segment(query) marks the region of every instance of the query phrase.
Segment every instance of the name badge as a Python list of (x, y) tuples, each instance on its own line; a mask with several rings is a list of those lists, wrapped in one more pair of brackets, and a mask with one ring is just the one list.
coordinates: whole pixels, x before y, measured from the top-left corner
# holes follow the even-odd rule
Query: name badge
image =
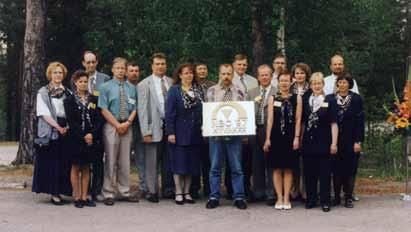
[(323, 102), (321, 106), (321, 107), (326, 108), (328, 108), (329, 104), (328, 102)]
[(282, 106), (282, 102), (278, 101), (274, 101), (274, 106), (277, 107), (281, 107)]
[(137, 102), (135, 101), (137, 100), (129, 98), (129, 103), (133, 105)]
[(95, 96), (99, 96), (99, 91), (95, 90), (93, 92), (94, 97)]

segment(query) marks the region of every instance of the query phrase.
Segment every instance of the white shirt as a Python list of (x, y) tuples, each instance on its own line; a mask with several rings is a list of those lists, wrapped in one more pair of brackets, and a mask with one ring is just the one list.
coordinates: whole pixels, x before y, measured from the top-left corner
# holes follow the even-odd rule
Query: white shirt
[(89, 76), (88, 89), (89, 93), (92, 94), (94, 90), (93, 88), (92, 90), (92, 85), (93, 83), (95, 88), (96, 86), (97, 72), (96, 70), (92, 76)]
[[(325, 96), (326, 95), (335, 93), (334, 92), (335, 87), (336, 89), (336, 82), (337, 76), (334, 74), (332, 74), (328, 76), (324, 79), (325, 84), (324, 89)], [(357, 84), (355, 80), (353, 80), (354, 82), (353, 88), (350, 90), (353, 91), (355, 93), (359, 94), (359, 92)]]
[[(39, 116), (51, 116), (50, 110), (47, 106), (42, 97), (41, 94), (37, 94), (36, 111), (36, 115)], [(56, 116), (58, 117), (65, 118), (65, 112), (63, 102), (63, 98), (51, 98), (51, 102), (54, 107), (56, 111)]]
[(278, 89), (278, 74), (274, 72), (272, 76), (271, 85), (277, 89)]
[(245, 85), (247, 89), (244, 89), (244, 86), (241, 80), (241, 76), (239, 76), (235, 71), (234, 73), (233, 84), (239, 87), (247, 94), (248, 91), (250, 90), (258, 87), (258, 80), (253, 77), (247, 74), (244, 74), (243, 76)]
[[(154, 83), (157, 95), (161, 108), (162, 109), (164, 109), (165, 99), (166, 96), (163, 96), (163, 93), (161, 87), (161, 80), (162, 78), (166, 78), (166, 76), (160, 77), (153, 75)], [(167, 92), (170, 87), (166, 79), (164, 79), (164, 82), (167, 90)]]

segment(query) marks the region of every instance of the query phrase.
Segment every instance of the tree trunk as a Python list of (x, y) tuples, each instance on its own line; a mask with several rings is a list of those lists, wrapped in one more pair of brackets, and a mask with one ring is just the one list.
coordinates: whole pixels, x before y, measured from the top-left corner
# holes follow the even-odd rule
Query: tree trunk
[(281, 52), (282, 54), (286, 55), (285, 36), (285, 32), (286, 16), (286, 12), (288, 0), (283, 0), (282, 2), (281, 0), (280, 16), (279, 21), (280, 19), (280, 25), (277, 31), (277, 41), (276, 39), (277, 45), (277, 52)]
[(13, 163), (15, 165), (31, 163), (33, 159), (34, 150), (33, 141), (36, 134), (35, 132), (36, 120), (35, 108), (36, 104), (36, 94), (39, 87), (39, 78), (44, 76), (45, 48), (45, 44), (44, 40), (45, 36), (46, 5), (45, 0), (26, 0), (26, 26), (24, 42), (24, 64), (22, 86), (22, 92), (21, 117), (20, 141), (17, 156)]
[(263, 19), (262, 15), (264, 3), (263, 0), (253, 0), (252, 3), (252, 9), (251, 7), (252, 13), (252, 41), (253, 61), (253, 65), (252, 67), (253, 73), (256, 73), (258, 65), (264, 63), (263, 61), (264, 57), (264, 36)]

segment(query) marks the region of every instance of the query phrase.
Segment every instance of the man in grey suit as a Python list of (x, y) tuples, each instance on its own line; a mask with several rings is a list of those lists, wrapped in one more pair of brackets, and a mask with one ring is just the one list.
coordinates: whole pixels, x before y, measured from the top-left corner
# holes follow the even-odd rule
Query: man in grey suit
[(257, 128), (256, 135), (250, 139), (250, 143), (253, 148), (252, 165), (253, 194), (256, 199), (266, 199), (269, 206), (275, 204), (274, 197), (274, 189), (271, 176), (272, 171), (266, 169), (263, 147), (265, 139), (265, 127), (267, 119), (267, 107), (269, 96), (273, 95), (278, 91), (275, 87), (271, 85), (272, 75), (272, 68), (268, 65), (264, 64), (259, 66), (257, 70), (257, 75), (259, 86), (249, 91), (248, 96), (250, 101), (254, 101), (255, 105), (256, 123)]
[[(97, 54), (92, 51), (85, 51), (83, 54), (83, 59), (82, 64), (89, 76), (88, 87), (89, 93), (93, 95), (99, 97), (100, 93), (99, 89), (102, 84), (110, 80), (109, 76), (96, 70), (98, 63)], [(103, 145), (98, 153), (98, 155), (92, 164), (92, 179), (90, 189), (90, 195), (94, 201), (103, 201), (102, 191), (104, 174), (104, 164), (103, 160), (104, 152)]]
[(168, 90), (172, 85), (172, 79), (166, 76), (166, 56), (162, 53), (155, 53), (152, 57), (152, 74), (143, 80), (138, 85), (138, 109), (141, 133), (143, 137), (145, 156), (145, 176), (148, 192), (146, 195), (146, 199), (150, 202), (156, 203), (159, 202), (158, 194), (157, 171), (158, 160), (162, 161), (161, 169), (162, 179), (162, 196), (168, 198), (173, 197), (174, 185), (171, 173), (166, 170), (166, 163), (168, 159), (168, 155), (166, 147), (166, 140), (164, 137), (164, 124), (165, 106)]

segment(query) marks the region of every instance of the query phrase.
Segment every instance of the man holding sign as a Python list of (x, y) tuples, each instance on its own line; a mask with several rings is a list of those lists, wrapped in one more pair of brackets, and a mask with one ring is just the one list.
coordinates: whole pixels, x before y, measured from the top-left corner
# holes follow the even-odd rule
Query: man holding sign
[[(240, 209), (246, 209), (247, 207), (244, 197), (244, 184), (243, 186), (244, 177), (241, 164), (241, 156), (242, 136), (219, 136), (217, 137), (210, 137), (209, 141), (211, 166), (210, 171), (210, 197), (206, 205), (206, 208), (211, 209), (218, 207), (220, 195), (221, 177), (221, 170), (223, 166), (224, 158), (226, 157), (230, 167), (232, 180), (234, 205)], [(230, 64), (222, 64), (219, 68), (219, 83), (211, 87), (207, 92), (207, 101), (212, 102), (220, 102), (243, 101), (245, 100), (245, 95), (242, 89), (239, 88), (232, 83), (233, 77), (233, 66)], [(229, 118), (229, 112), (223, 112), (225, 117)]]

